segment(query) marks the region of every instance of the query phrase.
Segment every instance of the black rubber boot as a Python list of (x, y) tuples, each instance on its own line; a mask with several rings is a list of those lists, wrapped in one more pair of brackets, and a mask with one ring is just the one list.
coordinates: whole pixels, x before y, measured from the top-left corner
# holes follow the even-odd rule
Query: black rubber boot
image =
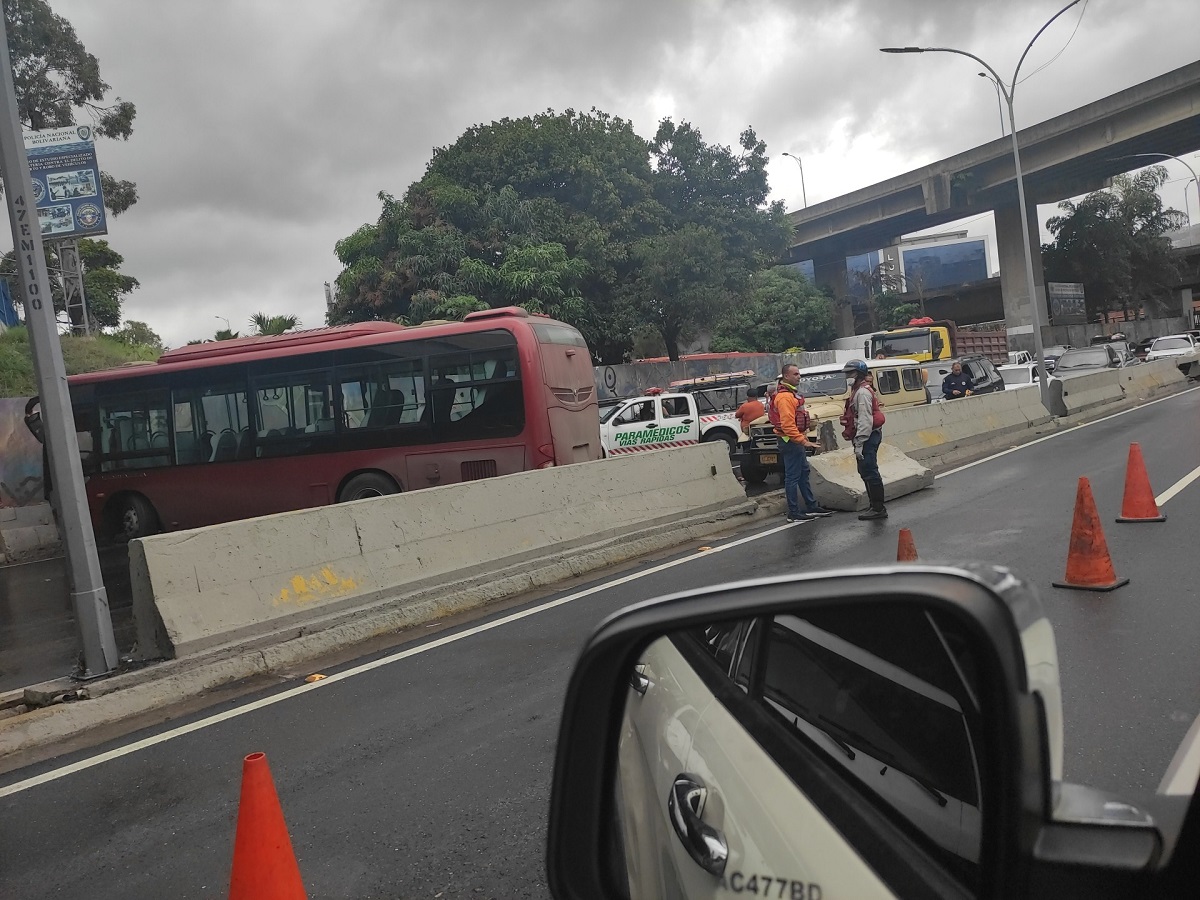
[(884, 493), (882, 485), (872, 484), (867, 486), (868, 497), (870, 502), (870, 509), (862, 513), (857, 517), (861, 520), (867, 520), (886, 519), (888, 515), (884, 502)]

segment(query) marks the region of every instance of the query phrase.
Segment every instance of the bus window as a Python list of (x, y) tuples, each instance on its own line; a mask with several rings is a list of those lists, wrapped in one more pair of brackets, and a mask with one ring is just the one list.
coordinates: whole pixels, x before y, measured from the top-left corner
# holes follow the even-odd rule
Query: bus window
[(163, 390), (101, 399), (99, 405), (102, 462), (101, 471), (155, 467), (169, 464), (169, 452), (167, 391)]
[(347, 429), (378, 428), (418, 424), (425, 414), (425, 385), (423, 367), (420, 360), (399, 360), (388, 364), (373, 366), (357, 372), (339, 373), (343, 427)]
[(335, 415), (332, 384), (327, 371), (267, 376), (254, 380), (254, 393), (257, 410), (257, 455), (261, 457), (288, 455), (307, 452), (313, 448), (314, 435), (331, 434), (335, 431)]
[(174, 392), (174, 423), (176, 462), (182, 464), (217, 462), (249, 458), (252, 453), (249, 413), (244, 385), (237, 383), (204, 388), (179, 389)]
[(515, 436), (524, 428), (524, 405), (520, 379), (520, 371), (515, 347), (501, 347), (495, 349), (445, 355), (431, 359), (432, 392), (431, 403), (435, 433), (439, 438), (465, 440), (497, 436)]

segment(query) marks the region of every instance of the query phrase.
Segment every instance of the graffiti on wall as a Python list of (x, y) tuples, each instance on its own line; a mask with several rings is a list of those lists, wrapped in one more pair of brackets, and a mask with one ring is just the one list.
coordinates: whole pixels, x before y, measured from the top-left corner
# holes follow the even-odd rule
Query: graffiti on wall
[(23, 423), (27, 398), (0, 398), (0, 507), (30, 506), (43, 502), (42, 448)]

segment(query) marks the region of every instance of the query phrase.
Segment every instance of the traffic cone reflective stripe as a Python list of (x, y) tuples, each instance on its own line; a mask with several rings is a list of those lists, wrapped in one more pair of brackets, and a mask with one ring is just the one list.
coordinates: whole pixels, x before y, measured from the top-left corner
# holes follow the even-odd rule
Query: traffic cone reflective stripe
[(1088, 478), (1080, 477), (1078, 484), (1065, 579), (1052, 584), (1057, 587), (1101, 591), (1109, 591), (1128, 583), (1129, 578), (1118, 578), (1114, 570)]
[(1124, 493), (1121, 515), (1115, 520), (1119, 523), (1148, 522), (1162, 522), (1167, 519), (1158, 509), (1143, 458), (1139, 443), (1135, 442), (1130, 445), (1128, 457)]
[(265, 754), (253, 753), (245, 757), (244, 762), (229, 895), (230, 900), (306, 900), (306, 895)]
[(897, 561), (917, 561), (918, 557), (913, 537), (910, 529), (902, 528), (899, 533), (897, 557)]

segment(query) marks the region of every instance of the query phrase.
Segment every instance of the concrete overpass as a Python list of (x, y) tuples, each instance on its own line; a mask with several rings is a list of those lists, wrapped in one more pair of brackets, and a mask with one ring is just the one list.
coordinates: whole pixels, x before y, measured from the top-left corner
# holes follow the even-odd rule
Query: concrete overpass
[[(1010, 138), (1005, 137), (871, 186), (788, 214), (795, 230), (791, 256), (795, 260), (813, 259), (816, 281), (839, 292), (846, 290), (846, 257), (898, 244), (900, 236), (988, 211), (995, 212), (1002, 292), (1010, 339), (1016, 347), (1032, 343), (1032, 317), (1024, 274), (1020, 220)], [(1048, 324), (1035, 204), (1047, 204), (1103, 188), (1113, 176), (1151, 164), (1157, 160), (1129, 157), (1137, 153), (1160, 153), (1179, 156), (1200, 148), (1200, 60), (1017, 133), (1028, 204), (1041, 323)]]

